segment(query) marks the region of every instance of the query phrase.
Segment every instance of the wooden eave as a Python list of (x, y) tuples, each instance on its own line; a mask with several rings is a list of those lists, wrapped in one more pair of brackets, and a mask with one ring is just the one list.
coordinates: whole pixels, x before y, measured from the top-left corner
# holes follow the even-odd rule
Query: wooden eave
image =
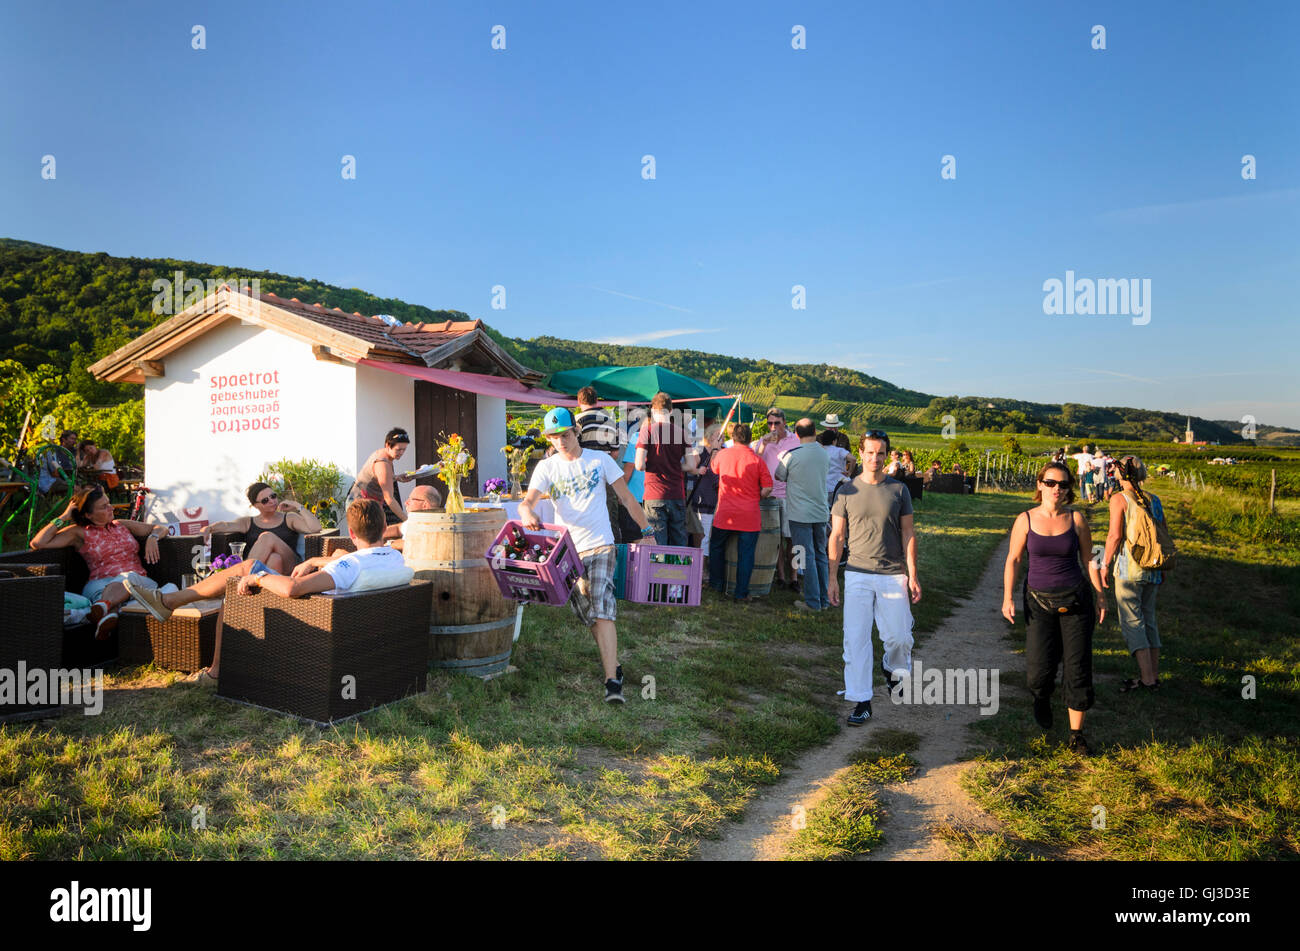
[(390, 354), (362, 339), (339, 331), (243, 294), (236, 293), (223, 286), (217, 292), (156, 326), (131, 342), (88, 367), (88, 371), (100, 381), (123, 383), (144, 383), (145, 375), (141, 365), (162, 362), (167, 355), (230, 319), (237, 319), (278, 332), (309, 345), (327, 348), (335, 356), (349, 363), (368, 357), (374, 359), (397, 359), (401, 362), (416, 362), (414, 357), (396, 349)]
[(468, 370), (482, 366), (533, 386), (545, 376), (520, 364), (495, 342), (476, 320), (474, 329), (422, 352), (418, 347), (421, 341), (408, 331), (400, 334), (374, 327), (367, 328), (373, 337), (377, 329), (388, 343), (364, 339), (295, 312), (222, 286), (212, 295), (186, 309), (88, 367), (88, 371), (99, 381), (122, 383), (144, 383), (146, 376), (165, 375), (164, 357), (232, 318), (271, 330), (308, 345), (319, 359), (353, 365), (362, 359), (439, 368), (455, 361)]

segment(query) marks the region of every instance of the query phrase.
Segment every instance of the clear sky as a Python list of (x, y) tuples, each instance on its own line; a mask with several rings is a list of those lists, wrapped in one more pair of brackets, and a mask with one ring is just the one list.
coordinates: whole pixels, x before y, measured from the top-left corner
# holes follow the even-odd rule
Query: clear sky
[[(173, 257), (299, 275), (481, 317), (505, 333), (658, 344), (752, 357), (850, 366), (924, 392), (1132, 406), (1300, 427), (1298, 284), (1300, 269), (1300, 2), (1083, 3), (529, 2), (513, 3), (12, 3), (0, 6), (0, 236), (123, 256)], [(1044, 314), (1044, 281), (1088, 278), (1150, 280), (1150, 318)], [(42, 180), (42, 156), (55, 155), (57, 178)], [(506, 309), (491, 309), (493, 285), (506, 287)], [(806, 287), (806, 310), (792, 309), (792, 286)], [(1255, 156), (1257, 178), (1242, 179), (1243, 155)], [(205, 27), (206, 50), (192, 49), (193, 25)], [(355, 156), (356, 179), (342, 178), (343, 155)], [(943, 156), (955, 157), (956, 178), (941, 178)], [(806, 49), (791, 48), (796, 24), (806, 28)], [(505, 27), (505, 50), (492, 49), (494, 25)], [(1105, 50), (1093, 50), (1095, 24), (1105, 26)], [(643, 155), (654, 156), (654, 180), (643, 178)]]

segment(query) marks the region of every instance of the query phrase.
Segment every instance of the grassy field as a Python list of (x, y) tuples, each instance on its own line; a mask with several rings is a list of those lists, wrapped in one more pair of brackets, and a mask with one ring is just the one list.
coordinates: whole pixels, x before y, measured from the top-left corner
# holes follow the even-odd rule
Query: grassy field
[(797, 831), (784, 856), (786, 860), (844, 860), (869, 852), (883, 841), (880, 810), (877, 799), (878, 787), (884, 784), (904, 781), (915, 772), (915, 764), (908, 754), (917, 748), (919, 736), (896, 728), (870, 731), (866, 745), (853, 756), (850, 765), (828, 785), (824, 799), (804, 816), (805, 827)]
[[(1119, 694), (1118, 682), (1137, 673), (1116, 624), (1109, 619), (1094, 638), (1097, 701), (1086, 728), (1097, 756), (1084, 760), (1063, 751), (1061, 725), (1045, 737), (1032, 722), (1027, 693), (1005, 677), (1003, 713), (980, 724), (984, 754), (969, 777), (969, 788), (981, 804), (1003, 823), (1003, 832), (989, 836), (958, 829), (948, 830), (950, 844), (965, 858), (1272, 859), (1300, 857), (1300, 653), (1296, 626), (1300, 611), (1300, 506), (1288, 502), (1276, 517), (1234, 493), (1159, 486), (1181, 561), (1160, 591), (1157, 605), (1162, 642), (1160, 692)], [(1099, 507), (1093, 514), (1093, 538), (1102, 539), (1108, 518)], [(1023, 627), (1014, 634), (1023, 645)]]
[[(794, 595), (785, 591), (747, 609), (708, 597), (699, 609), (651, 608), (620, 603), (619, 634), (629, 702), (621, 709), (603, 703), (596, 653), (589, 634), (563, 609), (529, 607), (513, 660), (520, 671), (487, 683), (443, 674), (431, 675), (428, 692), (334, 729), (320, 730), (280, 716), (227, 703), (155, 669), (110, 672), (104, 713), (0, 726), (0, 859), (115, 858), (686, 858), (702, 837), (713, 836), (801, 752), (834, 736), (842, 723), (839, 611), (808, 617), (792, 610)], [(918, 633), (933, 630), (974, 583), (1024, 500), (1007, 497), (929, 496), (917, 507), (923, 599), (916, 612)]]

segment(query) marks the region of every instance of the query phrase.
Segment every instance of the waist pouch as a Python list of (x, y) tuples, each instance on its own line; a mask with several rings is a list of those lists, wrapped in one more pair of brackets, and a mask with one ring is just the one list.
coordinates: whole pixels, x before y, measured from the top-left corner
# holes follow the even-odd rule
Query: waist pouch
[(1050, 614), (1068, 614), (1079, 613), (1088, 607), (1089, 599), (1086, 591), (1087, 583), (1086, 581), (1075, 587), (1042, 589), (1026, 588), (1027, 595), (1039, 609)]

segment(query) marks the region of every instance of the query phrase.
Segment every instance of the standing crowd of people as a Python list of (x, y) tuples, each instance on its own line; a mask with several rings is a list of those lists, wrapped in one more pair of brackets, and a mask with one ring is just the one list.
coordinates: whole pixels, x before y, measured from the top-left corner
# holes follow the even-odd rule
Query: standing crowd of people
[[(547, 413), (542, 431), (552, 450), (533, 471), (518, 517), (532, 531), (542, 527), (535, 508), (545, 495), (552, 501), (556, 522), (568, 530), (584, 567), (569, 604), (597, 644), (607, 702), (623, 702), (623, 670), (617, 657), (617, 541), (652, 539), (659, 545), (700, 546), (707, 553), (709, 588), (725, 597), (728, 545), (735, 540), (733, 600), (746, 604), (765, 508), (778, 541), (776, 576), (802, 595), (795, 607), (807, 613), (843, 606), (844, 699), (855, 706), (846, 720), (857, 727), (872, 717), (875, 627), (883, 649), (879, 664), (889, 689), (912, 672), (913, 606), (921, 597), (911, 490), (900, 478), (916, 474), (911, 452), (893, 450), (886, 431), (867, 430), (850, 453), (838, 416), (799, 419), (791, 430), (780, 407), (767, 411), (768, 432), (755, 440), (748, 424), (684, 423), (667, 393), (657, 393), (634, 440), (623, 438), (590, 386), (578, 394), (578, 413), (560, 407)], [(1075, 478), (1061, 449), (1036, 475), (1035, 506), (1014, 519), (1004, 571), (1002, 614), (1010, 623), (1025, 619), (1028, 684), (1037, 723), (1050, 729), (1058, 672), (1068, 714), (1071, 749), (1087, 754), (1083, 723), (1094, 702), (1091, 638), (1106, 614), (1106, 591), (1113, 586), (1122, 636), (1138, 668), (1120, 692), (1158, 690), (1160, 641), (1155, 600), (1173, 556), (1160, 499), (1142, 488), (1148, 474), (1142, 460), (1130, 455), (1114, 459), (1085, 445), (1076, 458), (1084, 500), (1098, 493), (1109, 499), (1110, 522), (1103, 553), (1095, 558), (1087, 517), (1075, 508)], [(239, 594), (264, 588), (284, 598), (353, 587), (366, 570), (390, 577), (402, 571), (402, 530), (408, 511), (435, 510), (442, 502), (432, 487), (418, 486), (403, 505), (396, 483), (413, 478), (394, 470), (412, 440), (397, 427), (365, 462), (349, 495), (347, 527), (357, 552), (298, 562), (297, 539), (322, 527), (314, 515), (261, 481), (248, 487), (247, 498), (255, 514), (207, 528), (245, 534), (247, 559), (179, 591), (161, 590), (147, 578), (141, 559), (158, 560), (157, 540), (167, 527), (117, 518), (101, 485), (79, 488), (64, 513), (34, 535), (32, 548), (74, 547), (86, 558), (91, 579), (85, 590), (98, 638), (112, 631), (120, 605), (133, 596), (160, 621), (186, 603), (225, 596), (227, 578), (239, 577)], [(214, 664), (191, 679), (211, 686), (219, 677), (220, 635)], [(1019, 616), (1013, 594), (1024, 563)]]
[[(656, 394), (647, 422), (625, 446), (612, 419), (589, 387), (580, 394), (577, 419), (564, 409), (548, 413), (544, 432), (556, 452), (537, 467), (521, 516), (539, 525), (530, 508), (547, 492), (556, 502), (557, 522), (581, 533), (578, 546), (588, 572), (571, 604), (597, 641), (606, 680), (606, 699), (622, 701), (623, 668), (618, 664), (612, 562), (617, 524), (630, 519), (641, 537), (661, 544), (702, 546), (707, 555), (709, 589), (725, 597), (728, 567), (734, 571), (731, 598), (746, 604), (765, 508), (779, 535), (776, 577), (801, 593), (795, 608), (809, 613), (843, 605), (844, 700), (854, 703), (847, 723), (859, 726), (871, 718), (875, 661), (871, 630), (877, 630), (883, 650), (879, 665), (889, 689), (912, 672), (913, 607), (921, 598), (911, 491), (901, 479), (918, 471), (911, 452), (892, 449), (887, 432), (872, 429), (859, 437), (856, 466), (838, 417), (799, 419), (791, 430), (779, 406), (767, 411), (768, 432), (755, 440), (749, 424), (706, 421), (700, 433), (681, 421), (668, 394)], [(1014, 520), (1004, 575), (1003, 616), (1026, 621), (1028, 679), (1035, 719), (1045, 729), (1052, 727), (1051, 697), (1060, 678), (1069, 720), (1071, 750), (1088, 754), (1083, 721), (1095, 698), (1092, 670), (1092, 633), (1105, 616), (1107, 588), (1114, 587), (1121, 630), (1138, 669), (1120, 692), (1157, 690), (1160, 641), (1155, 616), (1155, 597), (1163, 575), (1135, 540), (1133, 525), (1145, 519), (1164, 527), (1160, 499), (1142, 490), (1146, 467), (1133, 455), (1117, 459), (1085, 449), (1085, 473), (1096, 472), (1085, 495), (1110, 499), (1110, 523), (1104, 553), (1095, 558), (1087, 517), (1074, 508), (1074, 477), (1062, 452), (1037, 473), (1034, 507)], [(1026, 569), (1018, 615), (1013, 592), (1023, 564)], [(634, 473), (645, 477), (638, 497), (627, 485)], [(735, 555), (728, 565), (727, 548), (734, 539)]]

